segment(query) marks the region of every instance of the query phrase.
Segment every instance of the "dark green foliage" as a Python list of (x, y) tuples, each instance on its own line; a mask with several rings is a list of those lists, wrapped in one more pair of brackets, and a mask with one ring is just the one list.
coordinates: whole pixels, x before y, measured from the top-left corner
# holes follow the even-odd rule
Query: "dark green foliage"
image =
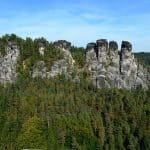
[(66, 80), (60, 76), (52, 80), (31, 79), (33, 80), (25, 79), (24, 84), (18, 83), (14, 85), (9, 85), (5, 88), (1, 87), (0, 92), (0, 145), (0, 149), (14, 149), (29, 148), (56, 149), (97, 149), (142, 149), (149, 149), (149, 133), (150, 129), (149, 127), (150, 119), (149, 121), (150, 107), (150, 91), (146, 91), (139, 89), (132, 91), (121, 90), (113, 89), (111, 90), (91, 88), (85, 88), (90, 86), (90, 83), (88, 83), (83, 79), (81, 83), (77, 84), (74, 83), (70, 80)]
[(46, 136), (44, 132), (44, 127), (43, 129), (42, 121), (36, 116), (34, 116), (30, 118), (24, 123), (20, 132), (17, 139), (17, 145), (18, 149), (23, 149), (28, 147), (31, 148), (41, 148), (41, 149), (46, 147), (46, 139), (45, 141)]
[(46, 65), (46, 67), (50, 69), (53, 64), (53, 62), (54, 62), (63, 58), (64, 58), (64, 55), (62, 51), (61, 51), (57, 48), (51, 43), (46, 47), (45, 52), (45, 54), (44, 59), (43, 59)]
[(71, 53), (73, 58), (74, 59), (76, 63), (79, 68), (83, 68), (85, 64), (86, 60), (85, 59), (85, 49), (81, 47), (82, 48), (79, 48), (72, 46), (70, 50)]
[(22, 38), (15, 36), (17, 35), (13, 34), (10, 35), (7, 34), (1, 37), (0, 38), (0, 54), (1, 56), (5, 56), (6, 54), (6, 49), (5, 49), (9, 42), (13, 42), (13, 44), (17, 44), (18, 46), (22, 45), (20, 44), (23, 43), (23, 39), (20, 39)]
[(0, 54), (1, 56), (5, 56), (6, 53), (5, 48), (5, 43), (0, 37)]
[[(20, 74), (18, 75), (23, 77), (22, 78), (30, 77), (31, 76), (31, 72), (35, 66), (38, 61), (44, 61), (47, 68), (50, 69), (54, 62), (56, 61), (64, 58), (64, 55), (62, 51), (54, 46), (53, 43), (50, 43), (44, 38), (43, 37), (33, 40), (29, 37), (28, 37), (24, 40), (14, 34), (9, 35), (7, 34), (0, 38), (0, 55), (4, 56), (5, 54), (6, 56), (6, 46), (16, 45), (19, 47), (20, 51), (20, 56), (18, 60), (17, 72)], [(39, 50), (39, 49), (42, 45), (44, 48), (44, 56), (40, 55)]]
[(139, 62), (143, 64), (144, 65), (150, 66), (150, 53), (146, 52), (148, 53), (144, 52), (140, 52), (142, 53), (134, 53), (135, 57), (136, 58), (140, 61)]
[[(51, 43), (49, 43), (43, 38), (35, 39), (34, 41), (30, 38), (26, 38), (26, 40), (25, 40), (21, 43), (20, 56), (18, 60), (17, 72), (23, 77), (21, 78), (31, 77), (31, 71), (36, 67), (36, 63), (39, 61), (44, 61), (45, 64), (48, 69), (50, 69), (54, 62), (63, 58), (64, 58), (64, 55), (62, 51), (61, 51), (57, 48)], [(41, 44), (41, 42), (44, 48), (44, 56), (40, 55), (39, 50), (39, 44)]]

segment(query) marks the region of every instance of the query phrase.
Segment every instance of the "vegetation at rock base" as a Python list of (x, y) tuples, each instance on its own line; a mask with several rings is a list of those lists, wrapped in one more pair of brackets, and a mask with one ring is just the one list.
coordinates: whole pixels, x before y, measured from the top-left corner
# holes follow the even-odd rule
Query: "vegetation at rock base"
[(85, 56), (86, 58), (85, 53), (85, 49), (81, 47), (80, 48), (73, 46), (72, 46), (70, 50), (72, 56), (76, 63), (79, 68), (83, 68), (85, 64), (86, 61)]

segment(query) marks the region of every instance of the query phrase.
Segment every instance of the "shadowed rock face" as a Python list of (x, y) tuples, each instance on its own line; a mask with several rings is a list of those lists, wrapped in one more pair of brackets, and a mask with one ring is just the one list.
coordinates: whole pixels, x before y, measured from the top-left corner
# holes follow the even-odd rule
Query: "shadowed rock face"
[(118, 46), (117, 42), (113, 41), (110, 41), (109, 44), (109, 55), (111, 59), (113, 59), (117, 58), (118, 60)]
[(113, 41), (110, 41), (109, 44), (109, 50), (112, 51), (118, 51), (118, 46), (117, 42)]
[(41, 42), (40, 41), (37, 45), (38, 48), (45, 47), (45, 44)]
[(131, 55), (132, 49), (132, 44), (130, 42), (126, 41), (122, 41), (121, 50), (121, 59), (125, 59), (131, 57), (132, 53)]
[(130, 42), (126, 41), (122, 41), (121, 49), (122, 53), (124, 50), (127, 50), (131, 52), (132, 50), (132, 44)]
[(104, 48), (108, 49), (108, 43), (106, 39), (101, 39), (96, 41), (98, 47), (106, 47)]
[(96, 43), (88, 43), (86, 49), (87, 51), (93, 49), (95, 49), (96, 45)]
[[(145, 75), (144, 77), (144, 70), (137, 68), (138, 64), (136, 62), (132, 53), (132, 46), (130, 42), (126, 41), (122, 41), (120, 54), (118, 51), (118, 46), (117, 42), (113, 41), (109, 41), (109, 45), (106, 39), (100, 39), (102, 40), (97, 40), (96, 45), (90, 43), (87, 45), (86, 58), (89, 70), (91, 71), (92, 69), (92, 77), (93, 83), (99, 87), (100, 88), (110, 88), (114, 87), (119, 88), (124, 88), (129, 89), (134, 88), (140, 85), (144, 88), (146, 88), (147, 87)], [(97, 57), (97, 59), (94, 58), (95, 54)], [(90, 51), (89, 50), (89, 49), (95, 49)], [(139, 72), (140, 76), (138, 74)]]
[(35, 39), (34, 42), (35, 42), (38, 49), (41, 48), (45, 48), (48, 43), (48, 41), (46, 39), (42, 38), (37, 38), (39, 39)]
[[(96, 57), (98, 57), (98, 49), (97, 49), (97, 46), (96, 43), (89, 43), (87, 44), (86, 51), (89, 51), (90, 52), (90, 51), (92, 52), (93, 50), (95, 53), (94, 54), (93, 57), (95, 57), (96, 60)], [(93, 59), (94, 59), (94, 58)]]
[(71, 45), (71, 43), (65, 40), (59, 40), (55, 42), (54, 41), (54, 45), (57, 47), (66, 49), (70, 49)]
[(97, 45), (97, 50), (96, 51), (98, 55), (98, 57), (101, 57), (103, 54), (103, 57), (105, 53), (107, 56), (108, 50), (108, 43), (106, 39), (101, 39), (96, 41)]

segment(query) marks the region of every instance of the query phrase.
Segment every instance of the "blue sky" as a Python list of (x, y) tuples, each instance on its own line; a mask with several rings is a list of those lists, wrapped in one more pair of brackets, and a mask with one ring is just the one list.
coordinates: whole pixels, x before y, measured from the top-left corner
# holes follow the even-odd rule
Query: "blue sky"
[(43, 36), (50, 41), (54, 41), (60, 39), (65, 39), (72, 42), (75, 46), (83, 46), (85, 47), (88, 42), (92, 42), (98, 40), (96, 39), (105, 38), (109, 40), (116, 40), (120, 44), (122, 40), (127, 40), (132, 42), (133, 46), (133, 51), (150, 51), (150, 0), (54, 0), (0, 0), (0, 35), (14, 33), (24, 38), (28, 36), (34, 38)]

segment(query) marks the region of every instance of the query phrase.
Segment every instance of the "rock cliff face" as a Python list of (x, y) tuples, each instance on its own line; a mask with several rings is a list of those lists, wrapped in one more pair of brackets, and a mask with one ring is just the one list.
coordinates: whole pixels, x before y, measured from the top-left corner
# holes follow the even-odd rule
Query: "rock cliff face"
[(0, 54), (0, 82), (4, 84), (9, 83), (15, 82), (17, 77), (16, 68), (17, 63), (17, 59), (19, 55), (19, 48), (16, 43), (12, 42), (8, 42), (7, 46), (5, 48), (6, 53), (5, 56), (1, 56)]
[[(119, 52), (117, 42), (113, 41), (107, 42), (107, 39), (101, 39), (96, 41), (96, 43), (91, 43), (87, 44), (86, 53), (86, 63), (84, 69), (88, 69), (91, 73), (91, 79), (94, 85), (100, 88), (120, 88), (131, 89), (140, 86), (144, 88), (148, 88), (149, 83), (150, 79), (150, 74), (137, 62), (132, 53), (132, 44), (126, 41), (122, 41), (121, 49)], [(34, 66), (31, 74), (33, 78), (37, 77), (46, 78), (50, 79), (58, 75), (63, 73), (67, 77), (72, 77), (72, 75), (78, 74), (75, 65), (75, 61), (72, 56), (70, 51), (71, 43), (64, 40), (60, 40), (53, 43), (53, 45), (59, 49), (63, 54), (63, 58), (58, 60), (54, 61), (51, 67), (46, 66), (45, 62), (42, 60), (38, 60)], [(0, 56), (0, 83), (11, 83), (16, 81), (17, 77), (17, 70), (16, 72), (17, 61), (19, 57), (20, 52), (19, 48), (16, 43), (9, 41), (5, 49), (6, 53), (4, 56)], [(43, 43), (41, 41), (37, 44), (38, 48), (38, 51), (42, 58), (44, 58), (46, 54), (45, 53), (45, 47), (47, 43)], [(80, 82), (80, 80), (78, 76), (74, 76), (73, 79), (78, 78)]]
[(108, 43), (106, 39), (101, 39), (96, 41), (98, 42), (94, 43), (90, 43), (87, 45), (86, 52), (86, 60), (89, 71), (91, 70), (93, 83), (98, 87), (109, 88), (124, 88), (129, 89), (134, 88), (138, 86), (142, 86), (143, 88), (147, 88), (147, 83), (146, 70), (143, 69), (141, 65), (139, 68), (139, 65), (134, 58), (134, 56), (132, 53), (132, 44), (126, 41), (123, 41), (121, 47), (121, 51), (118, 51), (118, 45), (115, 41), (111, 41)]

